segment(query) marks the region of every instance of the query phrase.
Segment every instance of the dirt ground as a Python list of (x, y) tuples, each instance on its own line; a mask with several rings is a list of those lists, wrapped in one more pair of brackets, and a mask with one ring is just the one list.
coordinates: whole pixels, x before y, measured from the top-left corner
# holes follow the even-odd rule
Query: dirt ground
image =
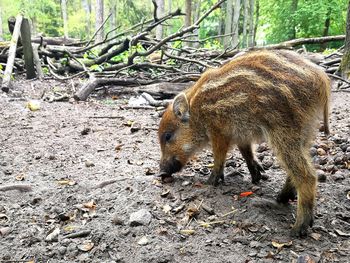
[[(315, 223), (307, 238), (301, 239), (289, 237), (290, 229), (295, 219), (296, 202), (285, 206), (276, 204), (275, 199), (284, 181), (285, 173), (278, 165), (272, 152), (263, 144), (257, 147), (257, 155), (264, 166), (269, 179), (255, 186), (251, 183), (249, 172), (238, 151), (232, 150), (225, 169), (227, 175), (225, 184), (214, 188), (205, 184), (213, 160), (210, 150), (202, 151), (183, 171), (175, 175), (175, 182), (163, 185), (153, 174), (158, 172), (160, 153), (157, 136), (157, 129), (160, 118), (156, 109), (129, 109), (125, 107), (129, 96), (111, 99), (110, 96), (90, 98), (88, 102), (48, 102), (39, 99), (45, 91), (44, 97), (54, 92), (65, 92), (73, 86), (70, 82), (63, 83), (51, 80), (39, 81), (22, 81), (16, 81), (11, 95), (0, 94), (0, 262), (236, 262), (350, 262), (350, 93), (332, 92), (331, 134), (327, 139), (319, 131), (311, 152), (319, 179)], [(25, 106), (30, 99), (40, 100), (40, 109), (32, 112)], [(141, 129), (131, 132), (131, 122), (141, 123)], [(245, 197), (239, 194), (249, 191), (255, 192)], [(17, 185), (27, 185), (21, 189)]]

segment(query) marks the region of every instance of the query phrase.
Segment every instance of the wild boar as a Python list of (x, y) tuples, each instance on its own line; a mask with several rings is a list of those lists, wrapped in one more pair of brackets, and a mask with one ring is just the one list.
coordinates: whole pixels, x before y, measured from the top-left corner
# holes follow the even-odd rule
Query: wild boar
[(316, 186), (315, 172), (310, 161), (309, 150), (310, 143), (313, 138), (318, 115), (323, 113), (324, 127), (325, 134), (329, 134), (328, 116), (330, 92), (330, 80), (320, 68), (293, 52), (280, 50), (276, 51), (259, 50), (250, 52), (234, 59), (220, 68), (207, 71), (201, 77), (192, 87), (177, 95), (162, 117), (158, 132), (161, 148), (160, 170), (163, 175), (168, 176), (176, 172), (180, 171), (194, 153), (210, 143), (212, 148), (214, 159), (214, 166), (207, 182), (212, 185), (218, 185), (219, 179), (224, 180), (223, 172), (225, 159), (230, 146), (236, 144), (245, 159), (254, 183), (258, 183), (261, 177), (261, 167), (254, 156), (252, 144), (264, 140), (268, 141), (287, 173), (287, 179), (277, 198), (278, 202), (285, 203), (298, 197), (297, 218), (291, 233), (298, 236), (306, 236), (308, 227), (312, 225)]

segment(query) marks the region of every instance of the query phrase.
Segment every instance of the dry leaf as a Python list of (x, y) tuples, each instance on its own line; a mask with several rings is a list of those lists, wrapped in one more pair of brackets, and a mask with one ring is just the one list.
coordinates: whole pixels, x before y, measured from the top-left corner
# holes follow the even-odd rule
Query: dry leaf
[(292, 245), (292, 241), (287, 242), (283, 243), (275, 242), (277, 241), (272, 241), (272, 246), (280, 250), (281, 249), (284, 247), (290, 247)]
[(67, 185), (72, 186), (76, 184), (76, 182), (68, 179), (63, 179), (56, 182), (60, 185)]
[(158, 187), (162, 187), (162, 184), (160, 180), (155, 179), (155, 180), (152, 181), (152, 185), (154, 185)]
[(83, 204), (84, 207), (90, 209), (95, 210), (96, 208), (96, 204), (92, 199), (91, 201)]
[(244, 192), (240, 193), (240, 197), (246, 197), (251, 195), (254, 193), (251, 191), (246, 191), (248, 192)]
[(182, 229), (184, 230), (180, 230), (180, 234), (187, 235), (193, 235), (195, 232), (195, 230), (189, 229)]
[(198, 208), (196, 207), (191, 207), (187, 209), (187, 215), (189, 219), (193, 218), (198, 216), (200, 212)]
[(58, 239), (58, 235), (60, 234), (60, 230), (58, 227), (56, 228), (48, 235), (47, 236), (45, 239), (47, 241), (54, 241)]
[(316, 233), (314, 233), (314, 232), (310, 234), (310, 237), (317, 241), (320, 239), (321, 235), (322, 234)]
[(162, 209), (166, 214), (170, 213), (170, 212), (172, 209), (173, 208), (169, 205), (167, 204), (165, 205), (164, 205)]
[(36, 111), (40, 109), (40, 101), (32, 100), (28, 102), (26, 106), (29, 110), (34, 111)]
[(18, 181), (23, 181), (25, 179), (25, 175), (24, 174), (20, 174), (18, 175), (14, 178)]
[(86, 240), (83, 242), (84, 243), (77, 246), (80, 251), (87, 252), (91, 250), (94, 246), (94, 243), (89, 240)]
[(68, 225), (64, 227), (63, 230), (67, 232), (71, 232), (77, 228), (77, 227), (72, 225)]
[(207, 165), (207, 168), (213, 168), (214, 167), (214, 163), (211, 163)]

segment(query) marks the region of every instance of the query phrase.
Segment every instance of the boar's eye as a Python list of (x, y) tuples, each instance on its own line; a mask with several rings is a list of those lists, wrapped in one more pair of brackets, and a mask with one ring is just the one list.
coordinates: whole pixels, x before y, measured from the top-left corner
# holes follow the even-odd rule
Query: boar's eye
[(165, 142), (169, 142), (171, 140), (172, 136), (172, 134), (168, 132), (167, 131), (164, 135), (164, 140)]

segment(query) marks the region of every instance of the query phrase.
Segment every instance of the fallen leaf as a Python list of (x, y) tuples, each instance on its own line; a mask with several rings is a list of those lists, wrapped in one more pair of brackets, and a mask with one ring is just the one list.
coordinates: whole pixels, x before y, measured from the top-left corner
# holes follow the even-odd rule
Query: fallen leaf
[(40, 102), (35, 100), (32, 100), (28, 102), (26, 106), (29, 110), (34, 111), (36, 111), (40, 109)]
[(189, 219), (193, 218), (198, 216), (200, 212), (198, 208), (196, 207), (189, 207), (187, 210), (187, 215)]
[(54, 241), (58, 240), (58, 235), (60, 234), (60, 230), (58, 227), (56, 228), (48, 235), (47, 236), (45, 239), (45, 240), (51, 242), (49, 241)]
[(251, 195), (254, 193), (251, 191), (246, 191), (248, 192), (244, 192), (240, 193), (240, 197), (246, 197)]
[(24, 174), (20, 174), (18, 175), (14, 178), (18, 181), (23, 181), (25, 179), (25, 175)]
[(96, 204), (93, 200), (89, 202), (83, 204), (84, 207), (90, 209), (96, 209)]
[(35, 261), (33, 260), (31, 260), (26, 263), (35, 263)]
[(195, 232), (195, 230), (189, 229), (182, 229), (184, 230), (180, 230), (180, 234), (187, 235), (193, 235)]
[(89, 240), (86, 240), (83, 242), (84, 243), (77, 246), (80, 251), (87, 252), (91, 250), (94, 246), (94, 243)]
[(194, 183), (193, 186), (194, 187), (198, 188), (202, 188), (203, 186), (204, 185), (200, 182), (198, 181)]
[(166, 214), (170, 213), (170, 212), (172, 209), (173, 208), (169, 205), (167, 204), (165, 205), (164, 205), (162, 209)]
[(281, 249), (284, 247), (288, 247), (292, 246), (292, 241), (287, 242), (283, 243), (275, 242), (277, 241), (272, 241), (272, 246), (280, 250)]
[(170, 192), (170, 190), (168, 189), (164, 191), (159, 195), (162, 197), (166, 197)]
[(160, 180), (155, 179), (155, 180), (152, 181), (152, 185), (154, 185), (158, 187), (162, 187), (162, 184)]
[(124, 144), (123, 144), (119, 144), (115, 146), (115, 151), (120, 151), (123, 145), (124, 147)]
[(173, 209), (173, 210), (175, 214), (179, 213), (183, 208), (184, 210), (185, 204), (181, 204), (181, 205)]
[(71, 232), (75, 230), (77, 227), (72, 225), (68, 225), (64, 227), (63, 230), (67, 232)]
[(76, 184), (76, 182), (69, 179), (63, 179), (56, 182), (60, 185), (67, 185), (72, 186)]
[(321, 234), (313, 232), (313, 233), (310, 234), (310, 237), (317, 241), (320, 239), (321, 235)]

